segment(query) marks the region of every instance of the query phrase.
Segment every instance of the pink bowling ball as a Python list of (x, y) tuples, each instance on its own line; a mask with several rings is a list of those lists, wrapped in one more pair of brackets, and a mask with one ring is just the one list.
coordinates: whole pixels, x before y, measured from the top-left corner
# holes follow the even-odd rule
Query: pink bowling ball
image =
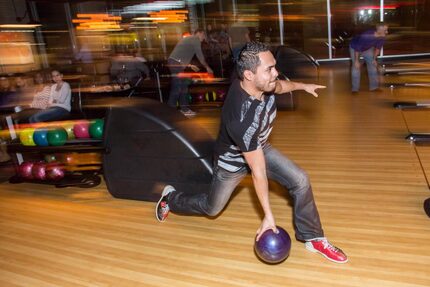
[(64, 170), (64, 166), (60, 163), (56, 162), (52, 162), (46, 165), (46, 174), (48, 179), (52, 180), (57, 181), (63, 178), (65, 174)]
[(34, 164), (33, 162), (22, 162), (18, 169), (18, 175), (23, 178), (26, 179), (32, 179), (33, 177), (32, 173), (32, 169)]
[(32, 174), (34, 179), (45, 180), (46, 178), (46, 163), (44, 162), (35, 162), (32, 169)]
[(73, 128), (73, 132), (76, 138), (90, 138), (89, 129), (90, 125), (89, 121), (80, 121), (75, 123)]

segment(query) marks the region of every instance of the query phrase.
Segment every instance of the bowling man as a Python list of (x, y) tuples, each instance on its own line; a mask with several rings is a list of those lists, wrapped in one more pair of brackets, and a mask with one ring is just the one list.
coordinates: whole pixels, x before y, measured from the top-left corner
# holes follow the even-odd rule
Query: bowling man
[(275, 94), (282, 94), (297, 90), (303, 90), (317, 97), (315, 90), (325, 86), (277, 80), (278, 73), (275, 67), (276, 61), (266, 45), (256, 42), (248, 42), (241, 52), (237, 64), (237, 70), (239, 78), (232, 83), (222, 109), (220, 129), (216, 144), (214, 158), (214, 172), (211, 189), (195, 194), (188, 193), (184, 190), (176, 190), (171, 186), (166, 186), (156, 206), (156, 216), (159, 221), (164, 221), (170, 212), (189, 215), (202, 215), (215, 216), (220, 213), (227, 203), (234, 189), (250, 170), (256, 193), (265, 215), (257, 231), (257, 242), (264, 231), (271, 229), (277, 233), (276, 225), (269, 201), (268, 190), (268, 179), (276, 180), (287, 189), (294, 202), (294, 223), (296, 239), (305, 242), (305, 246), (309, 251), (321, 254), (329, 260), (338, 263), (347, 263), (347, 257), (340, 249), (334, 246), (325, 238), (308, 176), (302, 169), (272, 146), (268, 141), (276, 115)]

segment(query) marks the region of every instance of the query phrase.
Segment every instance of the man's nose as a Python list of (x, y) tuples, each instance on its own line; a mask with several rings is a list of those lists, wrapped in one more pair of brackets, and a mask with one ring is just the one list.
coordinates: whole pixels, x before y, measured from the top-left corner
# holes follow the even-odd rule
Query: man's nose
[(277, 78), (279, 74), (276, 68), (273, 68), (274, 73), (273, 71), (274, 74), (274, 77)]

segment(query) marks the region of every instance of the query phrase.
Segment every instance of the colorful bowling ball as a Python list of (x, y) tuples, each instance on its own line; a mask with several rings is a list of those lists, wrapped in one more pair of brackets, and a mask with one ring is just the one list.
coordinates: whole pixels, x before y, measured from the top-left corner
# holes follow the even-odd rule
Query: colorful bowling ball
[(65, 172), (64, 167), (61, 163), (55, 162), (51, 162), (46, 165), (46, 177), (51, 180), (57, 181), (61, 179), (65, 176)]
[(32, 179), (33, 177), (32, 170), (34, 163), (32, 162), (24, 162), (20, 164), (18, 168), (18, 174), (21, 178), (28, 179)]
[(203, 102), (205, 99), (205, 95), (203, 94), (197, 94), (194, 98), (195, 102), (200, 103), (198, 102)]
[(74, 139), (75, 139), (74, 130), (73, 132), (74, 123), (66, 123), (62, 125), (65, 130), (66, 130), (67, 134), (69, 140)]
[(47, 134), (48, 136), (48, 130), (44, 128), (39, 128), (34, 131), (33, 136), (34, 143), (38, 146), (48, 146), (49, 144)]
[(44, 156), (44, 160), (49, 163), (49, 162), (53, 162), (56, 161), (56, 156), (53, 154), (47, 154)]
[(32, 174), (34, 179), (45, 180), (46, 178), (46, 163), (44, 162), (35, 162), (32, 169)]
[(210, 91), (205, 93), (205, 97), (206, 101), (211, 102), (213, 102), (217, 100), (217, 95), (215, 91)]
[(103, 136), (104, 120), (102, 119), (96, 119), (90, 124), (89, 131), (91, 137), (97, 139), (101, 139)]
[(59, 146), (64, 145), (67, 139), (67, 133), (65, 129), (61, 127), (56, 127), (49, 130), (47, 136), (49, 144), (53, 146)]
[(57, 157), (60, 162), (66, 165), (76, 165), (78, 164), (78, 160), (76, 158), (78, 154), (79, 153), (61, 153), (63, 154), (59, 154)]
[(26, 128), (21, 131), (20, 130), (19, 136), (21, 143), (26, 146), (34, 146), (36, 145), (33, 139), (33, 135), (35, 130), (34, 128)]
[(89, 125), (90, 125), (88, 121), (79, 121), (74, 124), (73, 131), (76, 138), (90, 138), (89, 129)]
[(225, 99), (226, 94), (225, 93), (224, 91), (218, 91), (217, 96), (218, 96), (217, 98), (219, 102), (220, 100), (222, 103)]
[(264, 262), (270, 264), (275, 264), (279, 263), (283, 261), (288, 257), (291, 247), (291, 239), (288, 233), (282, 228), (277, 226), (278, 233), (273, 232), (273, 230), (266, 230), (261, 236), (259, 240), (255, 242), (254, 248), (255, 252), (260, 259)]

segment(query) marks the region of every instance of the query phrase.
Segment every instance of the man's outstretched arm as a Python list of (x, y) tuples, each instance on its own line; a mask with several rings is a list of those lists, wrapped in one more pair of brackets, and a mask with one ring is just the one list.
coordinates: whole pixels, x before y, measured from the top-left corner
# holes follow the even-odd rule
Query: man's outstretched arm
[(306, 84), (298, 82), (294, 82), (285, 80), (277, 80), (275, 89), (274, 93), (277, 94), (282, 94), (297, 90), (303, 90), (311, 94), (315, 97), (318, 97), (318, 94), (314, 91), (317, 89), (326, 88), (325, 86), (312, 84)]

